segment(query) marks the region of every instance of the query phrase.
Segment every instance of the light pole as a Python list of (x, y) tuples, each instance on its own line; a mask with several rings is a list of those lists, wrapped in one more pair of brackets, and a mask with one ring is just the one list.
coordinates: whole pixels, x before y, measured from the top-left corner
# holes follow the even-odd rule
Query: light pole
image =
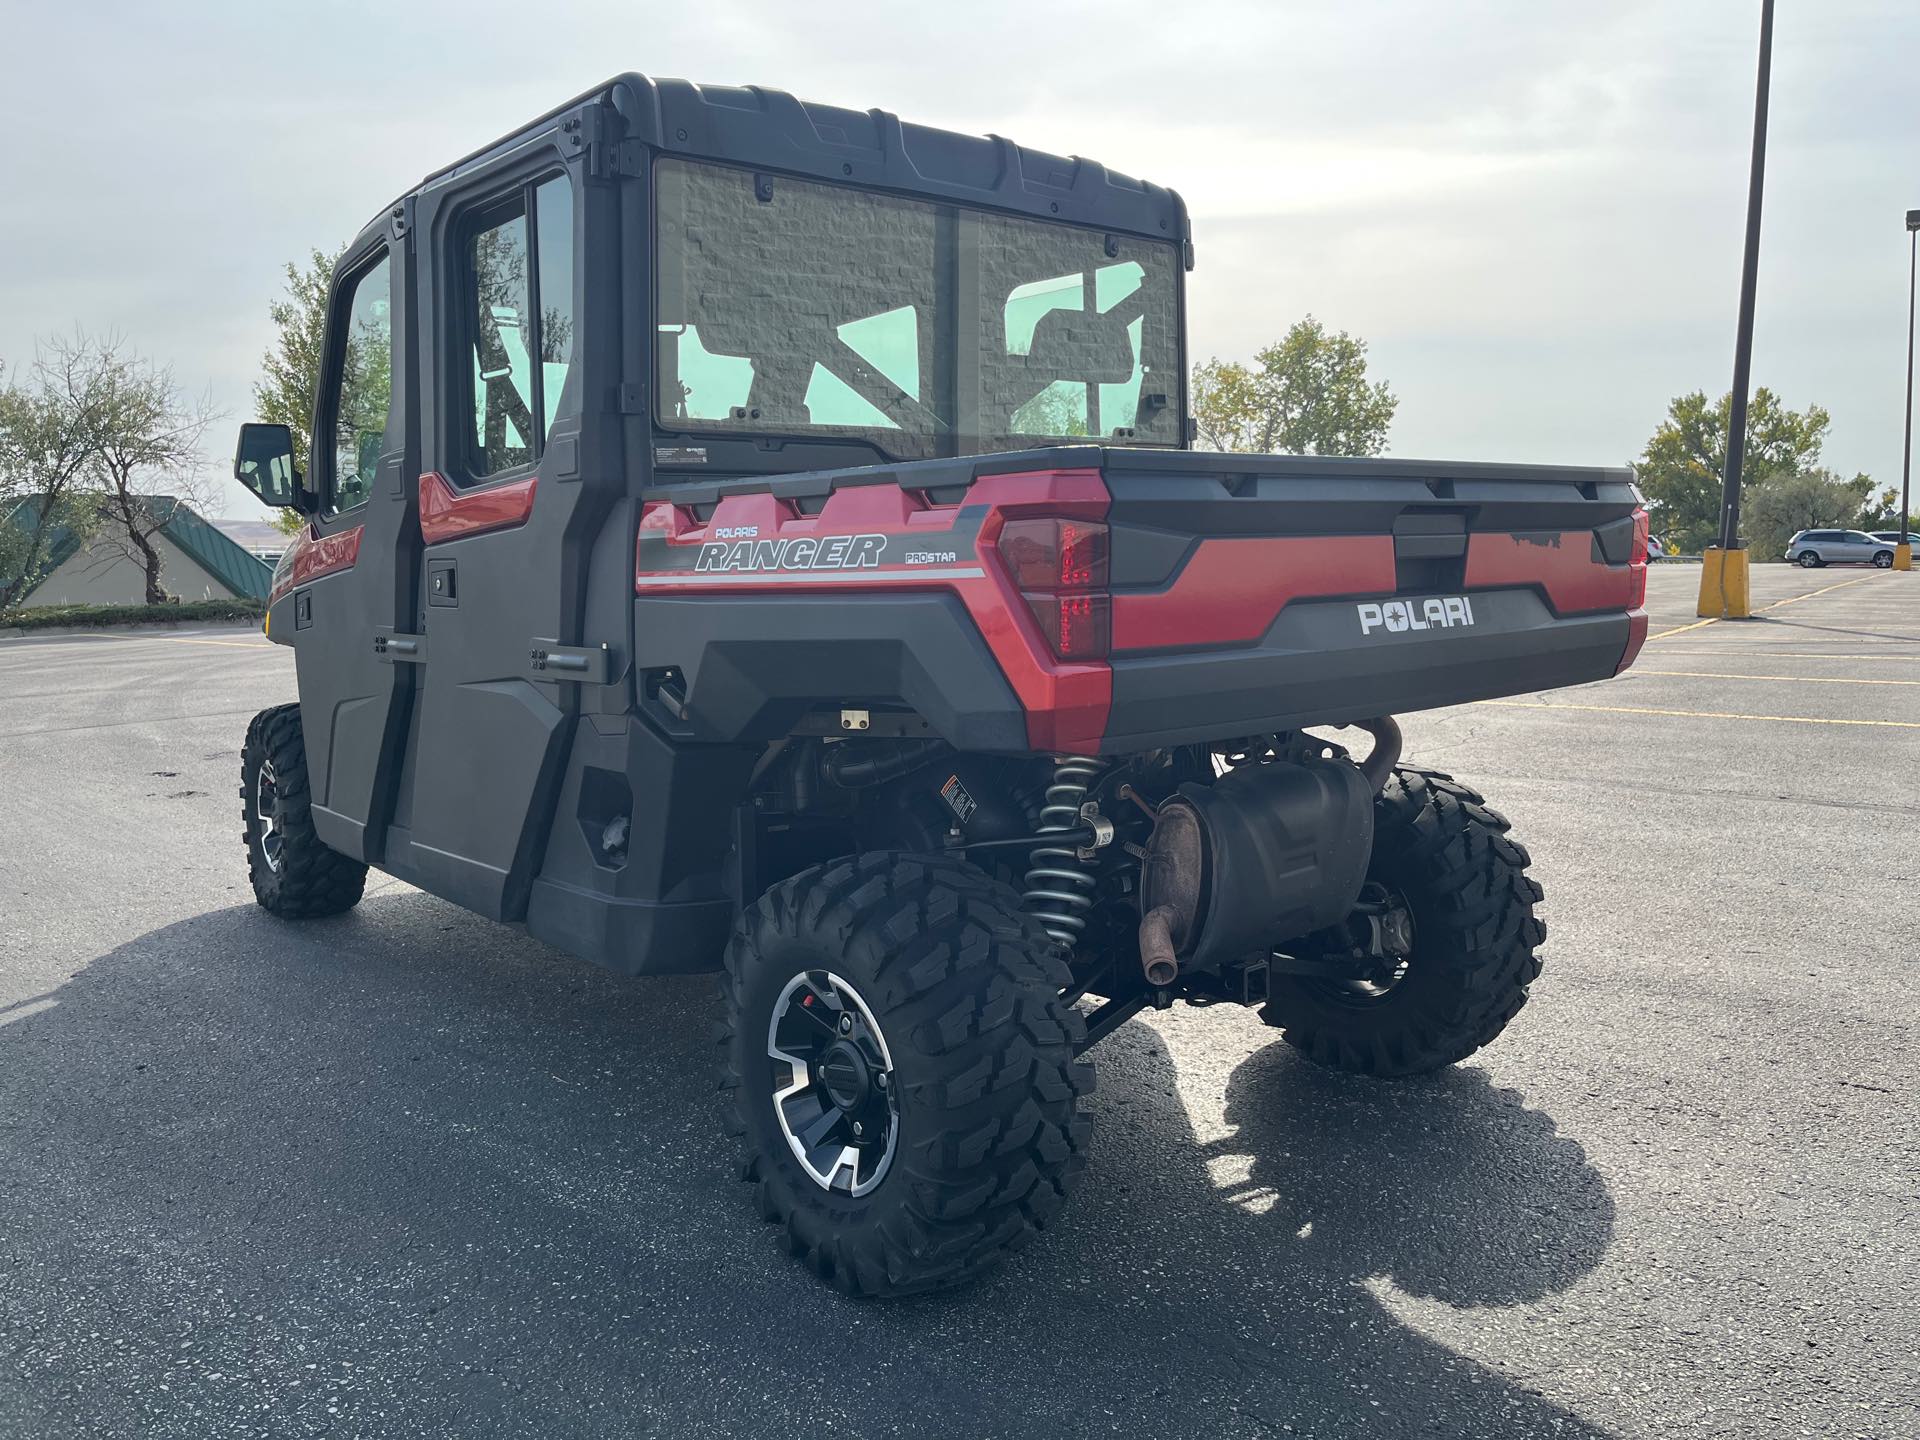
[(1744, 459), (1753, 320), (1761, 220), (1770, 78), (1774, 0), (1762, 0), (1762, 9), (1748, 207), (1719, 545), (1705, 553), (1697, 614), (1718, 618), (1746, 618), (1751, 614), (1747, 551), (1740, 548), (1738, 530), (1742, 467)]
[(1901, 537), (1896, 545), (1894, 569), (1910, 570), (1912, 563), (1912, 535), (1908, 528), (1910, 509), (1910, 486), (1914, 368), (1915, 285), (1920, 273), (1920, 208), (1906, 212), (1906, 228), (1910, 237), (1909, 341), (1907, 363), (1902, 477), (1899, 528)]

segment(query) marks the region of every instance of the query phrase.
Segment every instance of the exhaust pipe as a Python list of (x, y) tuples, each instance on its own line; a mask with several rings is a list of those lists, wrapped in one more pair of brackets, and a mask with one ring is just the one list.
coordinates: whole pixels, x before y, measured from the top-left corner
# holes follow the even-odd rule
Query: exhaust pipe
[(1380, 794), (1398, 761), (1402, 750), (1402, 733), (1396, 721), (1389, 715), (1370, 720), (1354, 722), (1354, 728), (1358, 728), (1372, 736), (1375, 742), (1374, 748), (1365, 760), (1358, 762), (1358, 767), (1375, 794)]
[(1143, 917), (1138, 931), (1143, 971), (1148, 984), (1158, 989), (1172, 985), (1180, 972), (1172, 929), (1177, 914), (1173, 906), (1164, 904), (1152, 908)]

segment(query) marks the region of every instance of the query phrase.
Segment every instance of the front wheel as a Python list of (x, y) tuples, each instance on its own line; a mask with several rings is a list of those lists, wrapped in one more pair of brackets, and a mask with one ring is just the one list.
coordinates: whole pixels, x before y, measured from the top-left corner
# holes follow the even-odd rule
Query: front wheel
[(856, 1296), (898, 1296), (967, 1282), (1051, 1222), (1086, 1162), (1090, 1129), (1078, 1102), (1092, 1087), (1091, 1067), (1075, 1059), (1082, 1021), (1059, 997), (1068, 975), (1047, 937), (1011, 890), (968, 864), (933, 856), (875, 852), (817, 867), (776, 885), (742, 915), (727, 954), (721, 1084), (763, 1217), (781, 1225), (790, 1251), (823, 1278)]
[(1879, 551), (1874, 554), (1873, 563), (1876, 568), (1890, 569), (1894, 562), (1894, 556), (1892, 551)]
[(1277, 975), (1262, 1017), (1308, 1058), (1330, 1068), (1381, 1076), (1404, 1076), (1432, 1071), (1463, 1059), (1494, 1039), (1523, 1006), (1542, 967), (1537, 954), (1546, 930), (1533, 911), (1543, 891), (1525, 872), (1530, 861), (1526, 849), (1508, 836), (1509, 824), (1474, 791), (1437, 772), (1398, 768), (1375, 803), (1375, 840), (1367, 888), (1401, 959), (1366, 979)]
[(1823, 563), (1817, 552), (1810, 550), (1806, 550), (1799, 555), (1797, 562), (1802, 568), (1810, 569), (1819, 568)]
[(242, 753), (243, 838), (247, 847), (249, 876), (257, 902), (271, 913), (284, 918), (313, 918), (345, 912), (362, 898), (368, 866), (330, 849), (314, 831), (300, 707), (291, 703), (258, 713), (250, 723)]

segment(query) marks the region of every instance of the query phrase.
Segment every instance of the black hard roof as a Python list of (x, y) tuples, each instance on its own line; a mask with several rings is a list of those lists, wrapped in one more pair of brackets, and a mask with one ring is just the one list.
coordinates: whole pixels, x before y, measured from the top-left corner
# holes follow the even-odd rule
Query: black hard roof
[(1002, 137), (970, 135), (904, 122), (888, 111), (850, 109), (801, 101), (784, 92), (760, 87), (710, 86), (627, 73), (569, 101), (490, 145), (427, 177), (426, 183), (496, 154), (586, 103), (609, 101), (626, 122), (626, 138), (669, 153), (784, 171), (1178, 242), (1187, 240), (1186, 212), (1177, 192), (1109, 170), (1095, 161), (1030, 149)]

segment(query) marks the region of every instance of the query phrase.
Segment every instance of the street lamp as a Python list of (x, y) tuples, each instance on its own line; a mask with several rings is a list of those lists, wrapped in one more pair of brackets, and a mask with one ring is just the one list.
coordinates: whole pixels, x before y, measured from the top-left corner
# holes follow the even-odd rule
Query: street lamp
[(1910, 570), (1912, 563), (1912, 535), (1908, 528), (1910, 513), (1910, 486), (1914, 366), (1915, 282), (1920, 273), (1920, 208), (1906, 212), (1906, 228), (1910, 237), (1909, 343), (1907, 362), (1904, 440), (1899, 529), (1901, 537), (1896, 546), (1894, 567), (1900, 570)]
[(1774, 0), (1762, 0), (1752, 153), (1734, 371), (1718, 545), (1704, 551), (1697, 614), (1710, 618), (1746, 618), (1750, 617), (1749, 555), (1739, 542), (1741, 477), (1745, 454), (1748, 395), (1766, 149), (1774, 7)]

